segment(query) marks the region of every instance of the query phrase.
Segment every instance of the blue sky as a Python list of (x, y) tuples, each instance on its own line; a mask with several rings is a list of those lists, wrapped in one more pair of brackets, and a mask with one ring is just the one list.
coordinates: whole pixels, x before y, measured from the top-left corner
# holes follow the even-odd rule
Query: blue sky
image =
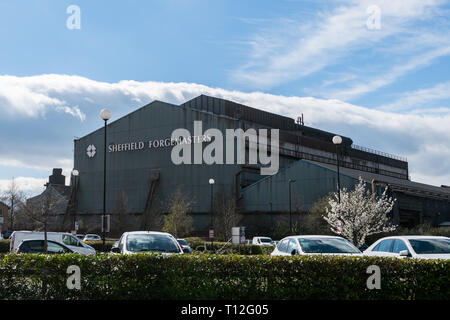
[[(62, 1), (50, 0), (2, 1), (0, 6), (0, 112), (0, 189), (4, 189), (11, 177), (16, 177), (23, 188), (32, 193), (41, 188), (52, 167), (62, 167), (67, 175), (72, 167), (73, 137), (84, 135), (102, 125), (97, 114), (102, 107), (109, 107), (116, 119), (155, 99), (179, 103), (203, 93), (231, 99), (259, 108), (295, 117), (304, 112), (306, 124), (352, 137), (356, 144), (408, 157), (412, 179), (437, 185), (450, 183), (450, 96), (450, 14), (450, 1), (431, 0), (313, 1), (304, 0), (255, 1), (161, 1)], [(66, 12), (71, 4), (80, 8), (80, 29), (68, 29), (66, 23), (71, 14)]]

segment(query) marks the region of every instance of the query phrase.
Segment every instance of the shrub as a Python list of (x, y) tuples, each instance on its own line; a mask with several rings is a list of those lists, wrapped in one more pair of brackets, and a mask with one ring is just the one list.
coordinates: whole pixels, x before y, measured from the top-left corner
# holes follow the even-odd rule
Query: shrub
[(10, 240), (0, 240), (0, 253), (9, 253), (10, 251)]
[(213, 242), (212, 247), (210, 241), (201, 240), (200, 238), (186, 238), (186, 239), (193, 250), (200, 252), (204, 252), (206, 242), (206, 250), (211, 253), (230, 254), (254, 255), (257, 254), (270, 254), (274, 250), (273, 246), (246, 245), (240, 245), (224, 242)]
[[(377, 257), (344, 257), (322, 256), (272, 257), (261, 255), (256, 256), (216, 255), (202, 254), (165, 256), (152, 254), (118, 255), (99, 254), (95, 256), (69, 255), (18, 255), (8, 254), (0, 258), (0, 299), (275, 299), (449, 299), (450, 261), (381, 258)], [(69, 275), (65, 272), (70, 265), (80, 266), (81, 272), (81, 290), (68, 290), (65, 284)], [(369, 265), (378, 265), (381, 270), (381, 290), (369, 290), (366, 286), (368, 275), (366, 271)]]

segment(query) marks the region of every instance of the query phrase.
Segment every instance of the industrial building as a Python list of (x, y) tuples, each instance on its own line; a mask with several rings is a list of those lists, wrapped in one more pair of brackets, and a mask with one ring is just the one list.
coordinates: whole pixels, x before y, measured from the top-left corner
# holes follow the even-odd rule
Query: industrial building
[[(337, 150), (339, 154), (340, 176), (341, 187), (352, 188), (360, 176), (378, 193), (388, 185), (390, 194), (397, 199), (393, 214), (394, 222), (404, 226), (413, 226), (427, 221), (436, 226), (450, 220), (450, 188), (427, 185), (410, 181), (407, 159), (354, 145), (351, 138), (343, 137), (338, 149), (331, 141), (336, 134), (305, 126), (301, 118), (296, 120), (222, 99), (202, 95), (180, 105), (155, 101), (107, 125), (106, 212), (113, 215), (117, 213), (118, 199), (126, 199), (127, 214), (134, 229), (148, 228), (149, 217), (154, 211), (167, 212), (167, 202), (177, 189), (192, 200), (191, 214), (194, 219), (194, 233), (203, 234), (208, 230), (211, 210), (211, 189), (214, 196), (220, 192), (234, 198), (241, 214), (245, 217), (252, 217), (257, 220), (261, 216), (277, 217), (292, 211), (293, 202), (296, 211), (307, 211), (320, 198), (337, 189)], [(213, 128), (225, 133), (227, 129), (279, 129), (279, 170), (271, 175), (261, 175), (261, 164), (247, 163), (209, 164), (203, 162), (195, 164), (175, 164), (170, 154), (177, 143), (170, 137), (175, 130), (181, 128), (192, 132), (192, 147), (196, 144), (205, 147), (212, 141), (205, 138), (204, 131)], [(103, 208), (104, 127), (97, 130), (74, 141), (74, 168), (79, 174), (71, 177), (71, 190), (64, 220), (82, 220), (86, 223), (101, 226), (101, 216)], [(201, 121), (203, 132), (195, 133), (194, 121)], [(248, 158), (250, 145), (248, 140), (245, 146)], [(209, 179), (214, 179), (214, 185), (210, 186)]]

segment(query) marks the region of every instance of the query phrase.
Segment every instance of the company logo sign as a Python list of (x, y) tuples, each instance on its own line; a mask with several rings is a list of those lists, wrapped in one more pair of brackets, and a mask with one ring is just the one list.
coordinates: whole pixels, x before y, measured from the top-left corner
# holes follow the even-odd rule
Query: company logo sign
[(95, 156), (96, 152), (96, 147), (92, 144), (87, 147), (87, 154), (89, 158), (93, 158)]
[(108, 147), (108, 152), (111, 153), (127, 151), (131, 151), (147, 149), (155, 149), (167, 147), (172, 147), (181, 144), (186, 144), (207, 142), (211, 142), (211, 136), (205, 135), (200, 135), (198, 136), (194, 136), (180, 137), (177, 139), (172, 138), (158, 139), (145, 141), (127, 142), (128, 143), (110, 144)]
[[(260, 165), (260, 175), (271, 175), (277, 173), (279, 168), (279, 129), (257, 129), (250, 128), (246, 130), (239, 128), (225, 130), (225, 137), (221, 130), (214, 128), (203, 131), (202, 121), (194, 121), (194, 131), (192, 136), (190, 131), (183, 128), (175, 129), (170, 136), (163, 139), (159, 139), (129, 142), (116, 144), (113, 143), (108, 146), (108, 153), (115, 153), (153, 149), (170, 148), (172, 163), (176, 165), (187, 164), (245, 164)], [(88, 145), (87, 153), (90, 158), (94, 157), (96, 150), (95, 145)], [(246, 146), (248, 140), (248, 149)], [(205, 143), (205, 147), (201, 146)]]

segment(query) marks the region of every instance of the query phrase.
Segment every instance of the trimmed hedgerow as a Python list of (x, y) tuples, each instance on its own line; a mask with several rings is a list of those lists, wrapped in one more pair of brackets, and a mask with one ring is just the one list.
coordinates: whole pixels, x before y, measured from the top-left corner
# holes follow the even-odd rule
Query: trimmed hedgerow
[[(210, 242), (206, 242), (206, 252), (216, 252), (220, 250), (219, 254), (240, 254), (245, 255), (266, 254), (270, 254), (274, 249), (274, 247), (268, 246), (246, 245), (235, 245), (228, 243), (214, 242), (212, 248)], [(98, 253), (105, 252), (110, 252), (111, 249), (115, 241), (111, 240), (106, 240), (104, 247), (102, 241), (87, 241), (86, 243), (94, 248)], [(10, 253), (10, 240), (0, 240), (0, 253)], [(189, 242), (191, 246), (195, 251), (204, 252), (204, 245), (205, 241), (196, 241), (194, 242)]]
[(0, 253), (8, 253), (10, 250), (10, 240), (0, 240)]
[[(250, 255), (269, 254), (273, 251), (275, 247), (271, 246), (250, 245), (244, 244), (246, 245), (241, 245), (226, 243), (214, 242), (211, 246), (211, 242), (202, 241), (204, 242), (193, 243), (191, 246), (195, 251), (202, 252), (222, 254), (233, 254)], [(206, 252), (205, 249), (205, 243), (206, 245)]]
[[(0, 299), (450, 299), (450, 262), (443, 260), (425, 260), (370, 257), (301, 256), (297, 257), (272, 257), (264, 255), (216, 255), (202, 254), (166, 256), (154, 254), (138, 254), (132, 255), (100, 254), (95, 256), (67, 255), (21, 255), (7, 254), (0, 261)], [(79, 266), (81, 271), (81, 290), (67, 290), (66, 282), (68, 277), (67, 268), (72, 265)], [(378, 265), (381, 271), (381, 289), (368, 290), (366, 284), (369, 275), (366, 271), (369, 265)]]
[(98, 252), (109, 252), (115, 242), (116, 241), (106, 240), (105, 242), (105, 246), (103, 246), (103, 242), (101, 241), (86, 241), (86, 245), (87, 244), (92, 247)]

